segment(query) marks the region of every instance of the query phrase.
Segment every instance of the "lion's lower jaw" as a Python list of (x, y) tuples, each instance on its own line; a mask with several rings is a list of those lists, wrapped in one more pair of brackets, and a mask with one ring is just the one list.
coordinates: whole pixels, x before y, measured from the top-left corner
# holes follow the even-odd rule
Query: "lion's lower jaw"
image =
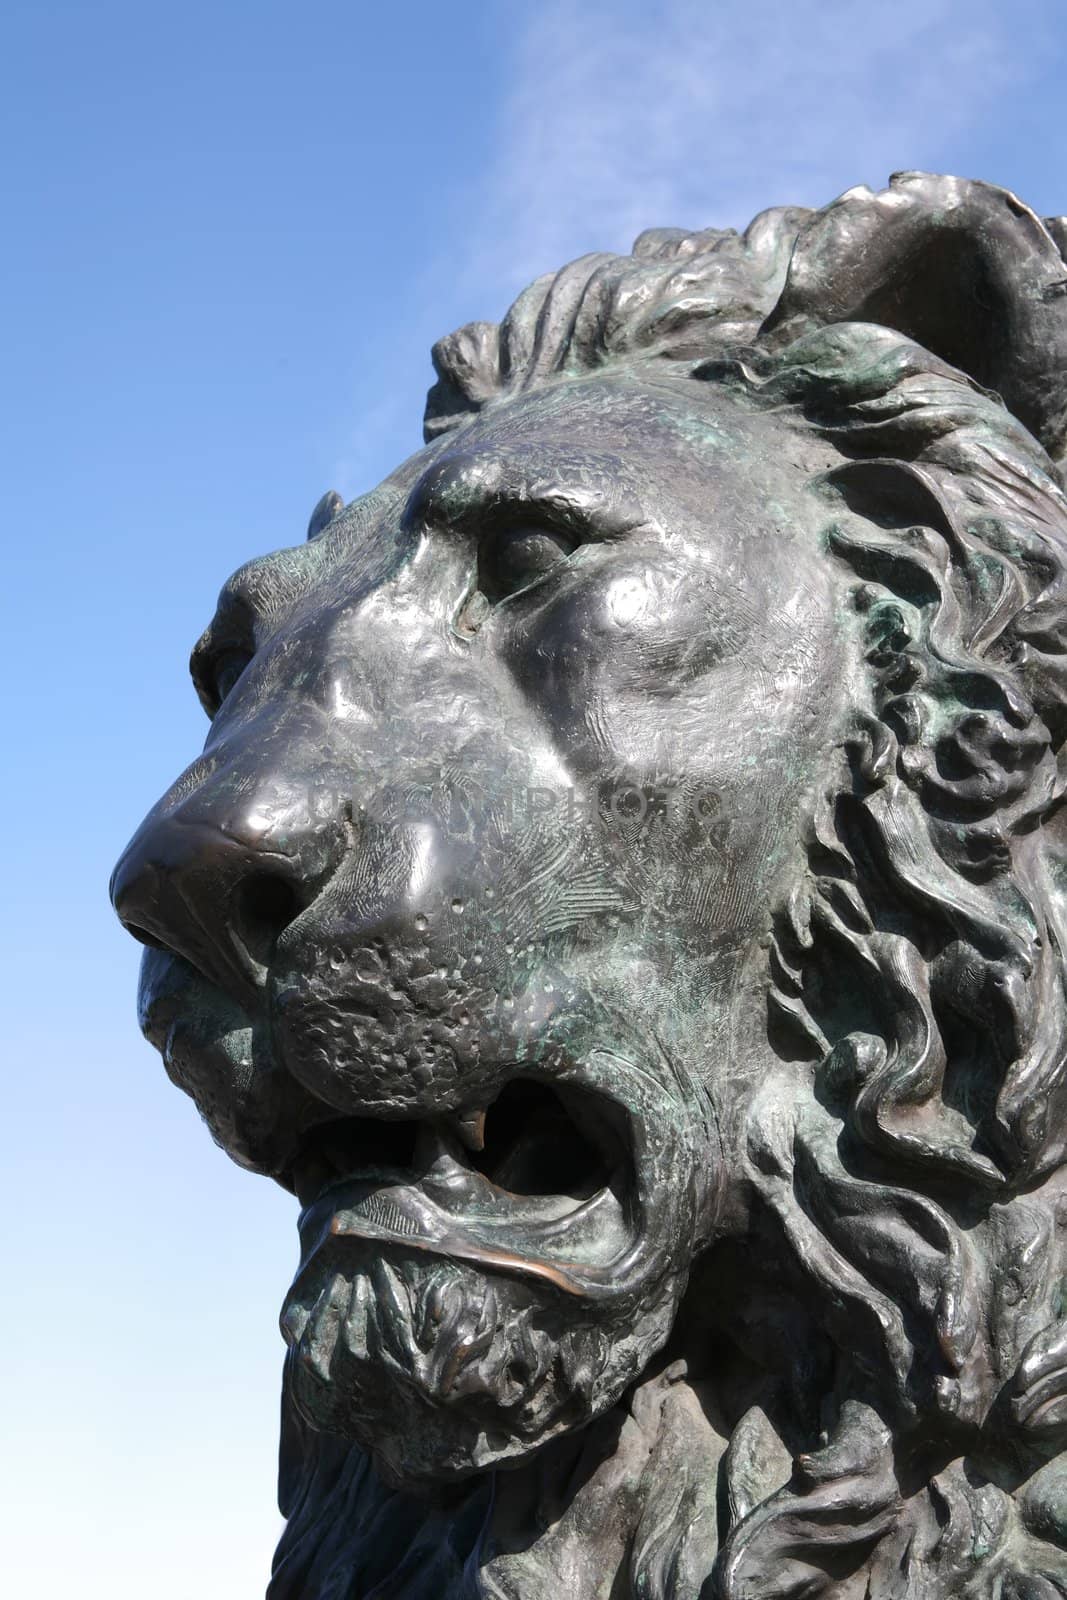
[(725, 1442), (712, 1427), (677, 1363), (642, 1382), (625, 1403), (611, 1410), (577, 1434), (557, 1440), (528, 1462), (511, 1470), (482, 1474), (436, 1501), (386, 1486), (362, 1450), (333, 1436), (312, 1433), (289, 1410), (286, 1429), (292, 1451), (302, 1457), (299, 1470), (287, 1472), (283, 1447), (283, 1508), (289, 1519), (278, 1548), (267, 1600), (353, 1600), (377, 1592), (397, 1600), (561, 1600), (602, 1600), (606, 1595), (698, 1600), (717, 1555), (716, 1485)]
[(281, 1323), (290, 1346), (286, 1383), (293, 1405), (312, 1429), (349, 1439), (368, 1453), (385, 1482), (397, 1488), (440, 1485), (527, 1458), (554, 1438), (575, 1431), (617, 1401), (667, 1339), (677, 1304), (673, 1283), (649, 1284), (641, 1310), (608, 1318), (562, 1322), (529, 1286), (492, 1278), (464, 1264), (439, 1261), (412, 1252), (389, 1261), (374, 1255), (350, 1272), (314, 1275), (288, 1303)]

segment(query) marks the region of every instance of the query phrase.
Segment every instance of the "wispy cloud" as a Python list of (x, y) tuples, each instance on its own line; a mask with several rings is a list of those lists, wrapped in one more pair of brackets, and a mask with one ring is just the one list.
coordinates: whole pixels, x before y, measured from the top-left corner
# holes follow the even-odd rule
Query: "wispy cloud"
[(404, 341), (390, 348), (387, 394), (380, 381), (356, 396), (359, 419), (339, 456), (333, 480), (348, 494), (376, 480), (415, 439), (416, 401), (429, 376), (426, 358), (431, 340), (471, 317), (499, 317), (525, 283), (591, 249), (628, 251), (636, 234), (648, 225), (743, 226), (764, 206), (781, 203), (823, 204), (854, 183), (879, 187), (900, 167), (969, 173), (967, 154), (986, 125), (1009, 118), (1062, 26), (1062, 0), (876, 0), (537, 0), (509, 10), (494, 68), (484, 146), (491, 151), (454, 190), (453, 213), (463, 221), (462, 233), (448, 233), (430, 250), (412, 287)]
[(514, 39), (511, 90), (506, 99), (495, 158), (479, 200), (483, 237), (475, 254), (479, 283), (505, 298), (538, 273), (592, 248), (627, 250), (635, 234), (648, 225), (743, 225), (760, 207), (788, 201), (819, 205), (857, 181), (881, 186), (893, 169), (915, 166), (948, 168), (965, 132), (1025, 78), (1052, 14), (1048, 0), (897, 0), (668, 0), (656, 6), (631, 5), (628, 0), (544, 0)]

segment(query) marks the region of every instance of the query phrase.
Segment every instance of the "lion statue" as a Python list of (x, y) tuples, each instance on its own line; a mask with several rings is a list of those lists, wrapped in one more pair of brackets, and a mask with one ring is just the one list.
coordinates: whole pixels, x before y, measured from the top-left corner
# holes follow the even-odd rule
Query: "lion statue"
[(1067, 228), (984, 183), (910, 173), (817, 210), (769, 209), (745, 230), (647, 231), (629, 256), (591, 254), (531, 284), (500, 324), (474, 323), (436, 345), (423, 448), (362, 499), (323, 496), (302, 545), (254, 560), (229, 580), (191, 666), (211, 727), (205, 750), (154, 808), (115, 869), (114, 906), (143, 945), (140, 1023), (227, 1153), (298, 1196), (300, 1261), (285, 1303), (280, 1538), (270, 1600), (948, 1600), (1047, 1600), (1067, 1595), (1067, 506)]

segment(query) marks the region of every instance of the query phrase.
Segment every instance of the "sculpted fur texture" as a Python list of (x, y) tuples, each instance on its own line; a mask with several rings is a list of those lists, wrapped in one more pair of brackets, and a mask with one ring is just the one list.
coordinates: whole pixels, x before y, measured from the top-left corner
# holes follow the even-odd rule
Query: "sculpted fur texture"
[(1064, 739), (1067, 734), (1067, 229), (987, 184), (905, 173), (880, 194), (855, 189), (821, 211), (764, 211), (745, 232), (653, 230), (625, 257), (590, 255), (531, 285), (500, 324), (474, 324), (436, 345), (424, 448), (361, 500), (320, 500), (304, 544), (253, 561), (230, 580), (192, 666), (212, 727), (201, 755), (147, 817), (115, 871), (115, 908), (142, 943), (141, 1025), (224, 1149), (298, 1196), (301, 1260), (283, 1308), (282, 1534), (271, 1599), (582, 1600), (1039, 1600), (1067, 1593), (1067, 940)]

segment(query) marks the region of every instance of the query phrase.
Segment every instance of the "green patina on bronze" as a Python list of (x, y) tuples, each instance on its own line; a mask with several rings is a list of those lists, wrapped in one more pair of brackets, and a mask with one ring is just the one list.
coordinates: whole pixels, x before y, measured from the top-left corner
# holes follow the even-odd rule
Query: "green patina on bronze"
[(717, 1600), (995, 1600), (1067, 1595), (1067, 1323), (1063, 1321), (1067, 1019), (1063, 742), (1067, 731), (1067, 511), (1061, 471), (1067, 437), (1067, 228), (988, 184), (905, 173), (881, 194), (856, 189), (821, 211), (765, 211), (748, 230), (644, 233), (630, 256), (591, 255), (533, 283), (500, 324), (473, 324), (437, 345), (424, 448), (361, 501), (322, 497), (303, 545), (252, 561), (229, 582), (192, 666), (212, 726), (205, 752), (152, 811), (115, 870), (115, 907), (144, 944), (141, 1023), (225, 1150), (300, 1197), (301, 1260), (281, 1318), (287, 1344), (276, 1600), (336, 1597)]

